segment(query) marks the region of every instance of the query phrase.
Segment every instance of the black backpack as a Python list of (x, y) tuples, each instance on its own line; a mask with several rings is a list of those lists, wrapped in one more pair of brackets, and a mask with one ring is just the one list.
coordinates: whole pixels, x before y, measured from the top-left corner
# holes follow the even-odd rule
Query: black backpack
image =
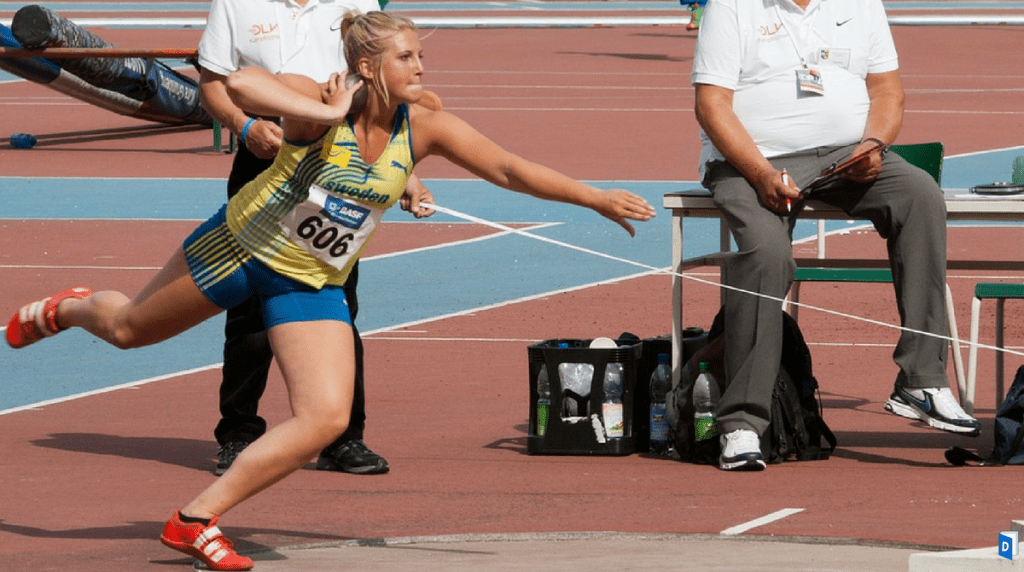
[(1002, 465), (1024, 465), (1024, 393), (1024, 366), (1020, 366), (1017, 371), (1006, 396), (996, 413), (994, 429), (994, 448), (988, 458), (983, 459), (978, 455), (959, 447), (953, 447), (947, 450), (945, 454), (947, 460), (952, 464), (959, 466), (976, 463), (983, 465), (997, 466)]
[[(773, 390), (770, 426), (760, 438), (763, 457), (767, 463), (778, 463), (788, 460), (821, 460), (829, 458), (836, 446), (836, 438), (824, 420), (818, 396), (818, 383), (812, 372), (810, 352), (795, 320), (787, 313), (783, 312), (783, 348), (780, 368)], [(709, 343), (694, 354), (684, 367), (679, 382), (671, 391), (667, 401), (671, 437), (681, 460), (701, 464), (717, 464), (720, 449), (719, 438), (695, 442), (694, 437), (692, 390), (700, 361), (708, 362), (712, 373), (724, 392), (725, 379), (723, 359), (724, 339), (724, 311), (718, 311), (708, 335)]]

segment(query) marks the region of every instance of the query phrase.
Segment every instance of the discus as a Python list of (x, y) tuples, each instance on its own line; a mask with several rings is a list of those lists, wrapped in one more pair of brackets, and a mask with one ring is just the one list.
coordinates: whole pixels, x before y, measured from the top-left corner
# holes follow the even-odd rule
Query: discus
[(982, 195), (1014, 195), (1024, 193), (1024, 184), (1018, 184), (1010, 182), (995, 182), (988, 184), (978, 185), (970, 188), (971, 193)]
[(363, 80), (363, 85), (357, 90), (353, 96), (349, 111), (349, 114), (357, 114), (365, 107), (367, 99), (367, 88), (368, 82), (357, 73), (349, 72), (345, 78), (345, 86), (347, 90), (360, 81)]

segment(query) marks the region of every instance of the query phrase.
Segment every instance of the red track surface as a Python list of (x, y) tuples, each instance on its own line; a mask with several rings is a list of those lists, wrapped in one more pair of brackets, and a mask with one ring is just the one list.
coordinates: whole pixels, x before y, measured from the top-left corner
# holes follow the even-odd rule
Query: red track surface
[[(830, 461), (773, 466), (761, 474), (734, 474), (637, 455), (613, 458), (527, 456), (527, 344), (548, 337), (590, 338), (630, 331), (645, 337), (664, 334), (670, 325), (668, 277), (651, 277), (440, 321), (367, 339), (369, 443), (393, 464), (388, 476), (358, 477), (303, 470), (230, 513), (222, 524), (242, 550), (340, 539), (464, 533), (597, 530), (713, 533), (789, 506), (807, 509), (752, 534), (816, 536), (964, 547), (988, 546), (1023, 510), (1018, 469), (951, 469), (941, 454), (949, 446), (990, 447), (991, 425), (978, 441), (929, 430), (881, 411), (896, 372), (890, 357), (896, 332), (807, 311), (800, 316), (823, 388), (826, 419), (839, 436), (840, 449)], [(212, 480), (218, 370), (0, 417), (0, 568), (14, 570), (158, 569), (144, 563), (181, 565), (188, 562), (155, 542), (164, 519)], [(429, 85), (444, 98), (446, 106), (501, 143), (524, 155), (584, 179), (688, 180), (696, 176), (697, 139), (688, 78), (694, 36), (676, 28), (553, 30), (438, 30), (425, 41)], [(1022, 28), (896, 28), (909, 109), (900, 142), (943, 140), (949, 155), (1019, 145), (1022, 122), (1018, 98), (998, 89), (1021, 86), (1024, 63), (1001, 55), (1021, 38)], [(74, 102), (39, 85), (4, 85), (0, 94), (4, 128), (37, 134), (41, 143), (29, 152), (0, 147), (4, 176), (86, 176), (225, 177), (230, 159), (209, 150), (210, 132), (152, 126)], [(897, 321), (889, 287), (820, 284), (806, 287), (801, 301), (889, 322)], [(1008, 259), (1021, 260), (1021, 231), (953, 229), (950, 254), (1000, 248)], [(199, 32), (97, 30), (98, 35), (120, 46), (180, 46), (196, 40)], [(693, 325), (707, 325), (717, 305), (716, 289), (691, 285), (686, 303)], [(166, 237), (138, 250), (140, 263), (160, 265), (167, 250), (188, 228), (170, 224)], [(0, 297), (8, 307), (40, 289), (2, 269)], [(833, 254), (884, 248), (877, 236), (857, 234), (829, 239)], [(983, 352), (977, 401), (981, 418), (992, 416), (991, 353)], [(261, 409), (273, 423), (287, 417), (287, 401), (276, 373)], [(950, 275), (963, 332), (975, 276)], [(0, 225), (0, 260), (10, 260), (22, 243), (20, 222)], [(432, 158), (418, 170), (422, 178), (464, 177), (465, 172)], [(124, 246), (85, 237), (65, 249), (69, 257)], [(383, 250), (400, 248), (398, 234), (383, 234), (374, 245)], [(110, 276), (111, 281), (131, 290), (138, 277)], [(982, 341), (991, 340), (991, 310), (986, 308)], [(1022, 333), (1015, 324), (1007, 343), (1019, 347)], [(73, 367), (73, 357), (57, 356), (54, 367)]]

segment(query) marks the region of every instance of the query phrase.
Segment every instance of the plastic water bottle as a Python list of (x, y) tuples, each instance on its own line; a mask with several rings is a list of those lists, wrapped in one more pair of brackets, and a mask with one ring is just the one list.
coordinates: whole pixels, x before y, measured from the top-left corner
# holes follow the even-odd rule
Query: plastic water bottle
[(589, 406), (589, 398), (594, 370), (594, 366), (589, 363), (561, 363), (558, 367), (562, 390), (563, 418), (586, 417), (590, 415)]
[(699, 368), (699, 374), (694, 384), (692, 397), (695, 410), (694, 419), (695, 441), (703, 441), (711, 439), (717, 436), (717, 427), (715, 423), (714, 411), (720, 396), (719, 385), (709, 370), (709, 363), (700, 361)]
[(542, 364), (541, 368), (537, 376), (537, 391), (538, 395), (537, 404), (537, 420), (536, 435), (541, 436), (546, 435), (546, 430), (550, 416), (551, 394), (551, 389), (549, 377), (546, 364)]
[(671, 449), (669, 437), (669, 428), (666, 407), (666, 396), (671, 387), (671, 371), (669, 363), (669, 354), (658, 354), (658, 364), (651, 377), (650, 384), (650, 417), (649, 421), (650, 433), (650, 453), (658, 455), (668, 455)]
[(607, 438), (618, 438), (624, 436), (624, 424), (622, 399), (623, 389), (623, 372), (621, 363), (608, 363), (606, 369), (603, 388), (604, 396), (602, 407), (602, 416), (604, 423)]

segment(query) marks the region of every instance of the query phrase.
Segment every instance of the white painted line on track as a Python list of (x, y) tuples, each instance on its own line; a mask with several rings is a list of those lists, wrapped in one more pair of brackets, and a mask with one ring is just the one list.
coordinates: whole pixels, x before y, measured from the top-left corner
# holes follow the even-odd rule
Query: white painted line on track
[(582, 290), (597, 286), (606, 285), (648, 276), (662, 275), (670, 270), (670, 266), (660, 269), (647, 271), (621, 277), (584, 284), (568, 288), (560, 289), (492, 304), (451, 313), (393, 325), (360, 333), (364, 338), (375, 334), (397, 330), (404, 328), (451, 318), (475, 314), (475, 313), (513, 305), (520, 303), (544, 298), (560, 294)]
[[(413, 20), (421, 29), (440, 28), (528, 28), (535, 27), (562, 28), (621, 26), (632, 27), (665, 26), (683, 26), (689, 22), (689, 16), (590, 16), (568, 17), (549, 16), (465, 17), (429, 17), (413, 16)], [(1024, 17), (1016, 14), (1000, 15), (938, 15), (888, 16), (889, 25), (900, 26), (976, 25), (1024, 25)], [(84, 28), (93, 27), (134, 27), (147, 28), (162, 27), (192, 29), (205, 29), (206, 19), (201, 17), (163, 17), (141, 18), (94, 17), (90, 18), (76, 18), (75, 23)], [(1, 19), (0, 24), (10, 27), (11, 18)]]
[(159, 270), (163, 267), (155, 266), (109, 266), (87, 265), (20, 265), (14, 264), (12, 265), (0, 265), (0, 269), (25, 269), (48, 270), (103, 270), (126, 271), (138, 270), (153, 271)]
[(50, 405), (76, 400), (82, 398), (124, 389), (129, 389), (155, 382), (220, 368), (223, 363), (218, 363), (187, 370), (180, 371), (158, 376), (80, 393), (3, 410), (0, 410), (0, 416), (22, 411), (38, 409)]
[(516, 111), (521, 112), (525, 111), (534, 112), (576, 112), (599, 113), (632, 113), (639, 112), (670, 113), (681, 113), (688, 115), (692, 113), (692, 109), (668, 108), (635, 108), (627, 109), (612, 107), (614, 108), (586, 107), (531, 107), (527, 108), (521, 107), (472, 107), (458, 106), (449, 108), (455, 111)]
[[(441, 243), (434, 245), (396, 251), (377, 255), (360, 257), (360, 262), (365, 262), (419, 253), (451, 247), (466, 245), (516, 234), (513, 230), (495, 232), (474, 238)], [(152, 271), (159, 271), (162, 266), (112, 266), (90, 265), (26, 265), (13, 264), (9, 265), (0, 265), (0, 269), (70, 270)], [(509, 223), (516, 225), (515, 228), (525, 231), (538, 230), (562, 225), (561, 221), (550, 223)], [(441, 225), (449, 224), (462, 225), (468, 223), (458, 222), (440, 222), (426, 221), (429, 223)], [(409, 224), (402, 222), (391, 222), (387, 224)]]
[[(1024, 111), (1016, 110), (999, 111), (989, 110), (963, 110), (962, 113), (966, 114), (983, 115), (1024, 115)], [(907, 110), (907, 114), (954, 114), (962, 112), (961, 111), (951, 109), (947, 110)]]
[[(457, 246), (475, 243), (516, 234), (514, 231), (501, 231), (469, 239), (447, 242), (434, 245), (404, 250), (371, 256), (364, 257), (360, 257), (361, 262), (377, 260), (441, 249)], [(517, 229), (522, 224), (522, 230), (537, 230), (561, 225), (563, 223), (541, 223), (535, 224), (525, 223), (514, 223)], [(446, 222), (434, 222), (434, 224), (449, 224)]]
[[(628, 276), (581, 285), (576, 287), (557, 290), (454, 313), (362, 332), (361, 336), (365, 339), (376, 334), (386, 333), (415, 325), (437, 321), (460, 316), (469, 315), (479, 312), (560, 294), (652, 275), (662, 274), (670, 268), (666, 268), (658, 271), (647, 271)], [(136, 381), (44, 401), (37, 402), (0, 411), (0, 416), (17, 412), (38, 409), (48, 405), (56, 404), (74, 400), (81, 398), (123, 389), (128, 389), (148, 384), (154, 382), (166, 380), (222, 367), (221, 362), (196, 368), (170, 373), (163, 375)], [(0, 332), (4, 331), (7, 327), (1, 327)], [(535, 340), (526, 340), (532, 343)]]
[[(471, 89), (490, 88), (516, 90), (550, 90), (554, 89), (571, 90), (599, 91), (606, 92), (610, 90), (621, 90), (633, 93), (640, 91), (669, 91), (673, 93), (681, 92), (680, 86), (642, 86), (628, 85), (624, 86), (614, 85), (594, 85), (588, 86), (576, 84), (562, 85), (538, 84), (486, 84), (482, 83), (464, 84), (439, 84), (447, 88), (467, 88)], [(994, 91), (980, 88), (972, 91), (983, 92)], [(692, 87), (685, 91), (694, 91)], [(492, 96), (496, 98), (501, 98), (501, 96)]]
[(787, 508), (775, 512), (760, 518), (724, 530), (719, 534), (727, 536), (742, 534), (747, 531), (782, 519), (806, 510), (801, 508)]

